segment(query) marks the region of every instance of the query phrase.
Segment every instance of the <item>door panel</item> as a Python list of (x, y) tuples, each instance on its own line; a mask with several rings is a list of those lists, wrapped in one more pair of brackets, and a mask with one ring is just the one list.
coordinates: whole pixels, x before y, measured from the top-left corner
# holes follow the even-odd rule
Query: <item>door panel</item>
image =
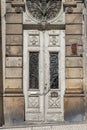
[[(64, 74), (65, 67), (64, 63), (65, 63), (64, 59), (65, 55), (64, 35), (64, 31), (60, 30), (44, 31), (32, 30), (28, 30), (30, 31), (24, 31), (24, 72), (23, 70), (24, 78), (24, 85), (25, 105), (25, 116), (26, 120), (31, 121), (49, 121), (47, 122), (54, 121), (52, 122), (56, 121), (63, 120), (63, 113), (64, 115), (63, 106), (63, 97), (65, 85), (65, 72)], [(62, 49), (63, 51), (63, 52), (61, 51)]]
[(31, 121), (39, 121), (44, 120), (44, 108), (43, 101), (44, 103), (43, 92), (43, 71), (42, 73), (43, 67), (43, 62), (42, 57), (43, 59), (42, 42), (41, 37), (42, 37), (39, 31), (34, 30), (30, 30), (29, 32), (25, 31), (24, 36), (24, 43), (25, 41), (24, 50), (24, 85), (25, 101), (25, 119)]
[(49, 122), (52, 121), (52, 122), (57, 121), (63, 120), (63, 100), (62, 95), (63, 97), (61, 90), (61, 72), (62, 74), (61, 67), (61, 55), (62, 57), (61, 50), (61, 31), (55, 30), (51, 31), (47, 31), (45, 34), (46, 40), (45, 38), (46, 42), (45, 46), (46, 46), (45, 50), (45, 54), (46, 70), (45, 75), (47, 75), (47, 79), (44, 80), (47, 81), (45, 86), (47, 90), (45, 94), (45, 120)]

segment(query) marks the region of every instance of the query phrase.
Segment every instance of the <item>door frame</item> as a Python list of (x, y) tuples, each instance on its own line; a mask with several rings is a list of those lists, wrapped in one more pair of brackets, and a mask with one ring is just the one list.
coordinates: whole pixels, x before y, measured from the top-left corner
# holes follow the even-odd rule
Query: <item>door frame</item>
[[(63, 120), (64, 120), (64, 101), (65, 87), (65, 30), (60, 30), (61, 39), (61, 43), (59, 44), (61, 44), (60, 51), (61, 59), (60, 60), (61, 66), (60, 67), (61, 71), (60, 74), (60, 78), (61, 92), (61, 96), (62, 100), (61, 101), (63, 102), (61, 102), (63, 105), (62, 106)], [(27, 100), (26, 96), (27, 92), (27, 87), (25, 86), (28, 86), (28, 78), (29, 74), (26, 72), (28, 72), (27, 68), (29, 67), (29, 63), (27, 63), (28, 59), (27, 60), (28, 56), (26, 52), (27, 48), (28, 37), (29, 31), (30, 30), (23, 30), (23, 39), (24, 37), (23, 41), (24, 45), (23, 43), (23, 91), (25, 99), (25, 111), (26, 112), (27, 107)], [(27, 114), (25, 113), (25, 115)], [(25, 118), (26, 120), (26, 117)]]

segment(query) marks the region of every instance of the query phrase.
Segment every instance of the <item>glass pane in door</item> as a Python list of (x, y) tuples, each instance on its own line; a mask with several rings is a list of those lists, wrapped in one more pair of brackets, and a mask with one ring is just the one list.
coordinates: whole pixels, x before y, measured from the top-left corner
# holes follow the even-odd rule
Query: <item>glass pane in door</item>
[(39, 52), (30, 52), (29, 55), (29, 88), (32, 89), (38, 89), (39, 87)]
[(58, 52), (50, 52), (50, 88), (53, 89), (58, 89), (59, 87), (59, 81), (58, 68)]

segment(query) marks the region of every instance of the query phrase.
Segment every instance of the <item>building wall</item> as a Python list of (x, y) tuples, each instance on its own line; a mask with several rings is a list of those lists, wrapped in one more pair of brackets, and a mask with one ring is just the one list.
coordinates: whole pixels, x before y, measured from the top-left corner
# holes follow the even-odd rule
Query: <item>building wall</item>
[(83, 15), (84, 5), (81, 0), (76, 2), (76, 7), (70, 8), (72, 10), (70, 12), (68, 11), (67, 10), (65, 18), (66, 22), (66, 84), (65, 101), (65, 120), (73, 121), (80, 120), (78, 121), (84, 120), (85, 109), (85, 105), (84, 100), (85, 100), (84, 95), (85, 88), (84, 87), (84, 48), (83, 48), (85, 43), (84, 42), (85, 39), (83, 39), (84, 32), (83, 27), (84, 22)]
[(23, 14), (21, 13), (16, 13), (15, 11), (15, 7), (12, 7), (11, 2), (10, 0), (9, 0), (7, 1), (6, 2), (6, 35), (5, 52), (5, 78), (4, 95), (4, 114), (5, 124), (12, 124), (17, 123), (23, 121), (24, 121), (24, 105), (23, 88), (23, 63), (22, 65), (23, 59), (23, 26), (22, 28)]
[[(16, 1), (15, 5), (11, 0), (7, 0), (6, 3), (6, 14), (5, 18), (6, 26), (6, 33), (5, 54), (5, 58), (4, 56), (5, 64), (5, 76), (4, 74), (5, 79), (5, 83), (2, 90), (3, 90), (4, 94), (4, 98), (3, 102), (4, 106), (4, 120), (6, 125), (18, 123), (24, 121), (24, 106), (23, 84), (23, 18), (24, 4), (22, 0), (18, 1)], [(84, 57), (83, 52), (83, 5), (82, 1), (67, 1), (64, 3), (65, 19), (66, 23), (65, 25), (65, 29), (66, 53), (65, 55), (66, 59), (65, 64), (66, 62), (66, 77), (65, 75), (66, 81), (65, 102), (65, 120), (72, 121), (80, 120), (80, 121), (84, 120), (85, 107), (84, 94), (85, 89), (84, 88), (84, 66), (83, 61)]]
[(2, 32), (1, 19), (1, 0), (0, 3), (0, 125), (4, 124), (3, 123), (3, 77), (2, 64)]

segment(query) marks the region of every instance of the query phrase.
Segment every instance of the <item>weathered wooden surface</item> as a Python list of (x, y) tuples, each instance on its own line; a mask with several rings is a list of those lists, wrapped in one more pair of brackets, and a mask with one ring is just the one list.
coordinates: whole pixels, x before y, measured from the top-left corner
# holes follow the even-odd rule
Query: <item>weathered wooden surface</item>
[(66, 78), (82, 78), (83, 76), (83, 69), (81, 68), (66, 68)]
[(83, 79), (66, 79), (66, 88), (69, 89), (78, 89), (76, 88), (81, 89), (83, 88)]
[(9, 56), (22, 56), (23, 55), (22, 52), (22, 46), (6, 46), (6, 55)]
[(9, 45), (22, 45), (23, 41), (22, 42), (22, 38), (23, 40), (22, 35), (6, 35), (6, 44)]
[[(77, 55), (75, 56), (81, 56), (82, 58), (83, 54), (83, 46), (77, 46)], [(72, 53), (72, 51), (71, 46), (66, 46), (66, 56), (74, 56)]]
[(6, 24), (6, 34), (22, 34), (22, 24)]
[(6, 67), (22, 67), (22, 57), (6, 57)]
[(5, 69), (6, 73), (6, 78), (18, 78), (16, 77), (21, 78), (22, 76), (22, 68), (7, 68)]
[(22, 23), (22, 14), (13, 13), (10, 13), (6, 14), (6, 23)]
[(5, 88), (22, 88), (22, 79), (5, 79)]
[(79, 45), (83, 45), (82, 39), (82, 35), (66, 35), (66, 45), (72, 45), (70, 44), (75, 43)]
[(65, 19), (66, 17), (65, 21), (66, 19), (66, 23), (71, 23), (69, 24), (74, 23), (82, 23), (82, 14), (66, 14)]
[(83, 67), (83, 58), (79, 57), (66, 57), (66, 61), (65, 64), (66, 62), (66, 67)]
[(66, 34), (82, 34), (82, 26), (78, 24), (76, 25), (66, 25)]

